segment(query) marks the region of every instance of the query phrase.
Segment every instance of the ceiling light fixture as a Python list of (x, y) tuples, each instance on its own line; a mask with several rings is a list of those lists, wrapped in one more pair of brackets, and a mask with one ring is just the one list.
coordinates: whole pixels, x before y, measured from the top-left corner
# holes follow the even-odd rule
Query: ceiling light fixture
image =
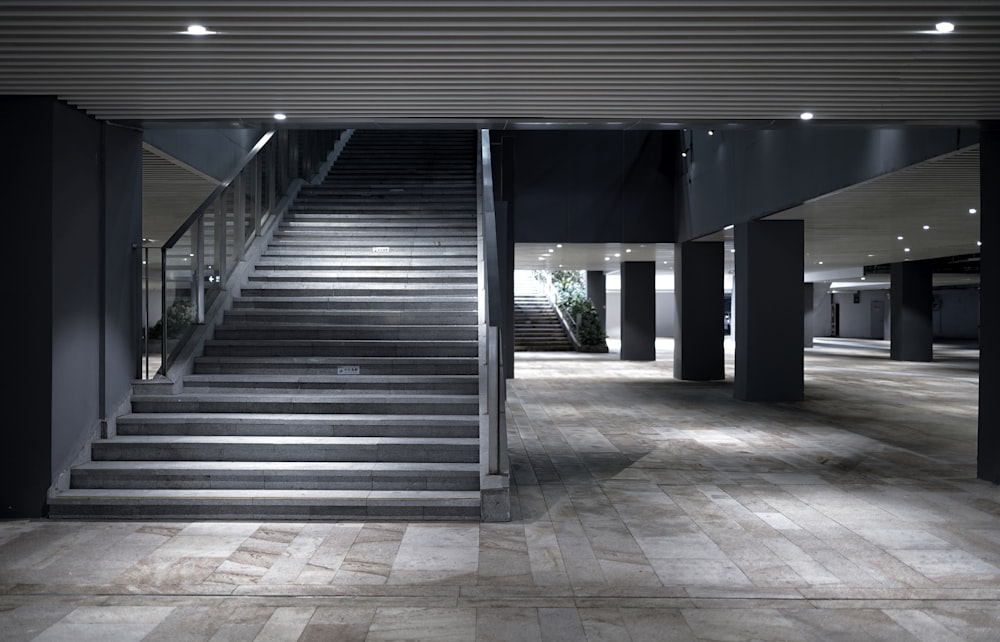
[(929, 230), (930, 228), (930, 226), (928, 225), (923, 225), (923, 230)]
[(217, 32), (209, 30), (205, 26), (197, 24), (193, 24), (188, 26), (186, 30), (180, 33), (187, 35), (199, 36), (206, 35), (213, 35), (217, 33)]
[(906, 247), (908, 248), (904, 248), (904, 252), (909, 252), (911, 251), (910, 248)]
[(275, 120), (282, 121), (286, 120), (287, 116), (283, 113), (274, 113), (273, 117)]
[(812, 120), (814, 116), (814, 114), (810, 112), (807, 111), (800, 114), (800, 119), (806, 121)]
[(977, 241), (977, 246), (982, 246), (982, 242), (981, 241)]
[(708, 130), (708, 135), (710, 136), (714, 136), (715, 133), (714, 130)]
[(936, 24), (935, 28), (938, 33), (950, 33), (954, 31), (955, 25), (950, 22), (944, 21)]
[(899, 236), (897, 236), (897, 240), (902, 240), (905, 238), (901, 235)]
[(974, 208), (970, 208), (969, 210), (969, 214), (972, 215), (976, 214), (977, 212), (978, 211)]

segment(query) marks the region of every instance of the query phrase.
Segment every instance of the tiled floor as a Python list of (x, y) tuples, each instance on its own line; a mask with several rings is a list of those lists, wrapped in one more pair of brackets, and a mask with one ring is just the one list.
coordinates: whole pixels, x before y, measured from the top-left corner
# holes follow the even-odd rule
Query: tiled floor
[(760, 405), (732, 400), (730, 383), (690, 384), (673, 380), (669, 341), (663, 344), (656, 363), (625, 363), (615, 355), (518, 354), (508, 416), (514, 474), (514, 520), (509, 523), (84, 523), (33, 521), (0, 521), (0, 638), (7, 640), (519, 640), (1000, 640), (1000, 488), (975, 479), (977, 356), (974, 350), (939, 345), (935, 364), (890, 364), (884, 342), (823, 341), (807, 352), (806, 402)]

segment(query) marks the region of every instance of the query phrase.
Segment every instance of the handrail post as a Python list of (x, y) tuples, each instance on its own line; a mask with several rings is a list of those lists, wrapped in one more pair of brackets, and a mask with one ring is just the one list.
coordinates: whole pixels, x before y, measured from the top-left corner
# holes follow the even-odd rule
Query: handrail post
[(167, 341), (168, 330), (167, 305), (167, 257), (168, 247), (164, 245), (161, 249), (161, 351), (161, 365), (159, 370), (161, 374), (166, 375), (167, 369), (168, 339)]
[(205, 296), (204, 262), (204, 247), (205, 243), (204, 236), (204, 218), (199, 218), (195, 225), (193, 254), (192, 261), (196, 262), (193, 272), (193, 276), (192, 291), (195, 298), (196, 314), (196, 320), (198, 324), (204, 324), (205, 316), (204, 312)]

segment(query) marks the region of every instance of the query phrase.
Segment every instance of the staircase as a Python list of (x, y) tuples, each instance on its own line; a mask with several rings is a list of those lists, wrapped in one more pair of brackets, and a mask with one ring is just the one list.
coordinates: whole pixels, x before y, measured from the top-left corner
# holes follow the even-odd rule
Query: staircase
[(574, 347), (552, 303), (542, 290), (532, 275), (519, 270), (515, 275), (514, 314), (514, 351), (573, 351)]
[(70, 490), (50, 498), (51, 518), (449, 520), (480, 519), (476, 177), (475, 138), (472, 132), (357, 132), (353, 135), (328, 177), (320, 185), (303, 188), (263, 255), (178, 394), (137, 383), (130, 414), (118, 418), (116, 436), (92, 444), (92, 461), (71, 469)]

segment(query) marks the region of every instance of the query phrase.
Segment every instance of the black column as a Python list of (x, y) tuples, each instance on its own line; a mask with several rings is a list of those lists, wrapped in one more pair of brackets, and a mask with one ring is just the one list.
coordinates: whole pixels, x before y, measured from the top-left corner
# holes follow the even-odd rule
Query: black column
[(980, 184), (981, 196), (980, 211), (981, 269), (980, 306), (980, 360), (978, 450), (977, 477), (1000, 484), (1000, 397), (997, 393), (1000, 388), (1000, 219), (1000, 123), (991, 123), (981, 128), (980, 139)]
[(674, 377), (678, 379), (700, 381), (725, 379), (724, 332), (722, 315), (724, 299), (724, 244), (720, 242), (686, 242), (675, 245), (675, 291), (676, 317), (674, 347)]
[(621, 264), (621, 360), (646, 361), (655, 361), (655, 262), (627, 262)]
[(604, 271), (587, 271), (586, 278), (587, 296), (593, 303), (597, 311), (602, 327), (607, 328), (607, 312), (606, 275)]
[(932, 280), (933, 272), (931, 263), (927, 261), (909, 261), (891, 265), (891, 277), (890, 294), (891, 318), (890, 359), (900, 361), (928, 362), (933, 360), (932, 291)]
[(735, 229), (737, 310), (735, 379), (734, 394), (736, 398), (749, 401), (793, 401), (803, 399), (804, 390), (803, 323), (802, 312), (804, 261), (804, 223), (789, 219), (738, 224)]

